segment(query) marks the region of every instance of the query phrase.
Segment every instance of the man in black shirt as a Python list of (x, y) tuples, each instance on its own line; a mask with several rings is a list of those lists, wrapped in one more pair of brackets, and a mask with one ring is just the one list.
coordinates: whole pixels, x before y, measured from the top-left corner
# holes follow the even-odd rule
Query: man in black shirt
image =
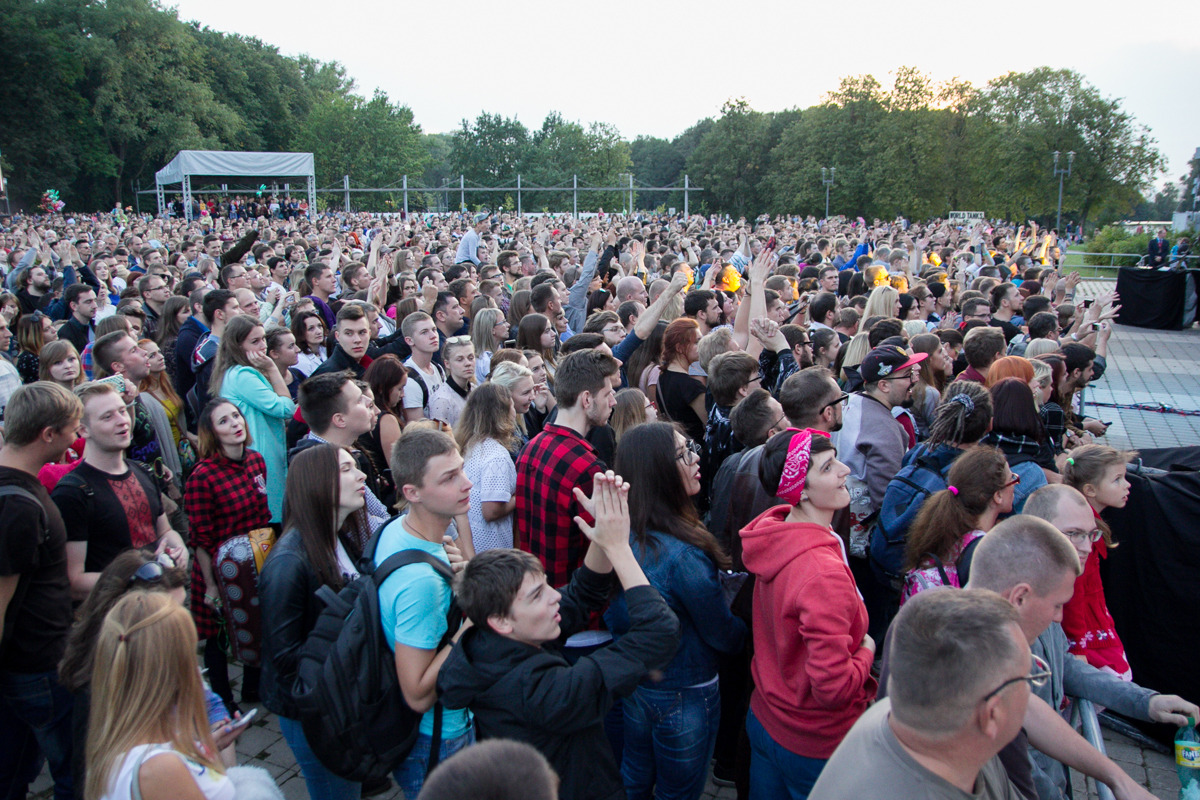
[(89, 593), (100, 573), (117, 555), (131, 548), (152, 548), (166, 552), (181, 568), (187, 561), (186, 546), (180, 534), (172, 529), (155, 482), (141, 467), (124, 457), (133, 437), (133, 423), (123, 397), (110, 384), (94, 382), (82, 386), (78, 392), (83, 405), (83, 434), (87, 442), (83, 462), (61, 479), (51, 495), (66, 524), (69, 541), (67, 546), (68, 570), (73, 597), (82, 600)]
[(44, 464), (58, 461), (78, 435), (82, 409), (79, 400), (61, 385), (39, 381), (14, 391), (5, 413), (5, 444), (0, 450), (0, 788), (7, 797), (22, 797), (40, 770), (43, 754), (49, 762), (57, 799), (76, 796), (72, 771), (71, 694), (58, 684), (57, 666), (63, 654), (72, 616), (66, 553), (67, 538), (63, 519), (36, 475)]
[(76, 283), (68, 287), (64, 292), (64, 303), (67, 307), (69, 316), (65, 324), (60, 327), (58, 333), (59, 339), (70, 341), (75, 347), (78, 353), (82, 354), (87, 345), (95, 339), (95, 326), (94, 319), (98, 308), (95, 290), (84, 283)]

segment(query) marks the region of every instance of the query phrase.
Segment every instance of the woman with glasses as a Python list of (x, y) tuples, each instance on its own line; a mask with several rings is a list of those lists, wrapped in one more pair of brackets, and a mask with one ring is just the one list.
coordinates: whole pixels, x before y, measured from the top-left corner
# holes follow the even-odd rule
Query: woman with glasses
[(263, 650), (262, 700), (266, 707), (279, 716), (281, 730), (298, 762), (312, 800), (353, 799), (359, 797), (361, 786), (330, 773), (313, 755), (298, 721), (299, 713), (293, 693), (301, 648), (315, 625), (324, 605), (315, 593), (324, 586), (336, 592), (359, 575), (356, 565), (361, 555), (356, 531), (365, 507), (365, 477), (348, 451), (329, 444), (319, 444), (295, 455), (287, 478), (285, 531), (268, 556), (259, 579), (259, 593), (262, 610)]
[[(666, 797), (696, 800), (704, 789), (720, 716), (720, 696), (717, 677), (719, 659), (742, 650), (747, 626), (731, 612), (718, 573), (729, 566), (729, 558), (699, 519), (693, 500), (700, 490), (699, 449), (672, 424), (655, 422), (636, 426), (625, 432), (616, 452), (615, 469), (629, 484), (631, 546), (648, 579), (679, 618), (681, 633), (679, 650), (660, 675), (646, 678), (622, 705), (624, 718), (621, 775), (630, 798)], [(630, 626), (624, 595), (619, 593), (604, 616), (618, 639)]]
[(936, 587), (947, 586), (961, 588), (957, 565), (965, 551), (995, 525), (999, 516), (1012, 511), (1014, 492), (1021, 479), (1009, 469), (1003, 454), (995, 448), (979, 445), (969, 449), (955, 460), (947, 475), (947, 488), (937, 492), (924, 502), (908, 533), (904, 560), (905, 580), (900, 599), (901, 604), (919, 592)]
[[(189, 537), (195, 550), (190, 593), (190, 605), (199, 638), (205, 640), (204, 661), (212, 687), (231, 710), (237, 710), (229, 681), (227, 659), (219, 638), (225, 625), (219, 591), (212, 564), (221, 545), (231, 538), (270, 525), (270, 512), (266, 491), (266, 467), (263, 457), (251, 447), (253, 441), (246, 421), (236, 406), (228, 399), (218, 398), (209, 402), (200, 414), (198, 444), (200, 459), (185, 484), (184, 504), (189, 523)], [(258, 668), (246, 666), (243, 676), (242, 697), (247, 702), (258, 699)]]
[(657, 421), (657, 410), (653, 404), (638, 388), (627, 388), (618, 392), (616, 396), (617, 403), (612, 412), (609, 422), (614, 431), (618, 443), (625, 432), (640, 424)]
[(784, 502), (760, 515), (742, 530), (743, 562), (756, 579), (753, 597), (754, 654), (751, 669), (755, 686), (746, 723), (751, 749), (749, 799), (806, 798), (827, 760), (876, 694), (877, 685), (870, 673), (876, 647), (867, 632), (868, 616), (849, 566), (843, 541), (832, 529), (833, 515), (851, 503), (846, 484), (851, 469), (839, 461), (827, 433), (810, 429), (791, 429), (774, 435), (764, 447), (758, 475), (764, 491)]
[(195, 664), (196, 633), (184, 608), (161, 592), (134, 592), (122, 597), (105, 617), (96, 639), (91, 708), (86, 753), (86, 780), (82, 795), (90, 800), (176, 800), (234, 800), (237, 792), (220, 759), (205, 711), (204, 688)]
[[(59, 669), (61, 684), (75, 695), (72, 718), (77, 768), (77, 781), (81, 781), (87, 733), (96, 640), (105, 617), (115, 604), (128, 593), (135, 591), (168, 593), (181, 607), (186, 599), (188, 578), (187, 571), (176, 567), (169, 557), (138, 550), (129, 550), (119, 555), (101, 572), (88, 596), (78, 610)], [(236, 765), (236, 754), (231, 744), (245, 728), (229, 728), (229, 715), (220, 697), (205, 687), (208, 720), (225, 766)]]

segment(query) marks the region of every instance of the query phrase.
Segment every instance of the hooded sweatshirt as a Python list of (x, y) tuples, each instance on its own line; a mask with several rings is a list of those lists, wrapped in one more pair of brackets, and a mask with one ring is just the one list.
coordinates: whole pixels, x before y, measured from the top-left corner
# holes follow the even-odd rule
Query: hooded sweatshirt
[(770, 508), (741, 531), (743, 559), (748, 570), (757, 577), (753, 600), (754, 655), (752, 665), (755, 689), (751, 699), (751, 710), (775, 742), (800, 756), (827, 759), (876, 694), (876, 681), (869, 675), (874, 655), (859, 646), (867, 632), (868, 616), (845, 557), (841, 541), (830, 529), (817, 524), (786, 522), (790, 505)]
[(448, 708), (470, 708), (474, 715), (478, 739), (507, 738), (529, 743), (545, 756), (560, 778), (559, 800), (617, 800), (626, 797), (618, 769), (602, 724), (616, 697), (629, 696), (649, 671), (661, 669), (672, 660), (679, 642), (679, 621), (653, 586), (636, 586), (625, 592), (631, 628), (620, 640), (568, 664), (559, 647), (568, 636), (586, 628), (591, 615), (607, 602), (612, 577), (581, 567), (575, 572), (559, 603), (561, 638), (538, 647), (499, 635), (489, 627), (473, 626), (454, 647), (437, 677), (440, 700)]

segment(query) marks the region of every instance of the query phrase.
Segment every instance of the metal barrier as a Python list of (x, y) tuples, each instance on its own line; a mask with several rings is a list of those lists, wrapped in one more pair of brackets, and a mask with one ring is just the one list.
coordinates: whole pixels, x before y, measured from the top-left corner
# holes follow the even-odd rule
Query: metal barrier
[[(1093, 703), (1087, 699), (1072, 698), (1071, 724), (1080, 726), (1085, 739), (1101, 753), (1106, 755), (1105, 748), (1098, 718)], [(1097, 794), (1100, 800), (1116, 800), (1110, 788), (1105, 784), (1095, 780)], [(1070, 773), (1068, 768), (1068, 779)]]
[[(1070, 251), (1063, 253), (1063, 269), (1080, 268), (1108, 268), (1115, 269), (1122, 266), (1142, 266), (1148, 254)], [(1168, 263), (1173, 264), (1183, 260), (1188, 266), (1197, 266), (1197, 260), (1200, 259), (1200, 254), (1189, 254), (1182, 256), (1168, 256)], [(1109, 265), (1082, 263), (1072, 263), (1068, 265), (1066, 261), (1075, 259), (1076, 257), (1085, 262), (1087, 257), (1109, 257)], [(1116, 259), (1134, 260), (1133, 263), (1116, 264)]]

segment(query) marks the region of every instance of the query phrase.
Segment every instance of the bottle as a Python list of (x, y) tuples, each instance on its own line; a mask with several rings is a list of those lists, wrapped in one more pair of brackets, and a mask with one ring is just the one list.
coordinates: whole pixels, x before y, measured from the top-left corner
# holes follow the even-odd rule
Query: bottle
[(1196, 721), (1189, 716), (1187, 725), (1179, 728), (1174, 738), (1177, 770), (1181, 786), (1179, 796), (1180, 800), (1200, 800), (1200, 735), (1195, 728)]

